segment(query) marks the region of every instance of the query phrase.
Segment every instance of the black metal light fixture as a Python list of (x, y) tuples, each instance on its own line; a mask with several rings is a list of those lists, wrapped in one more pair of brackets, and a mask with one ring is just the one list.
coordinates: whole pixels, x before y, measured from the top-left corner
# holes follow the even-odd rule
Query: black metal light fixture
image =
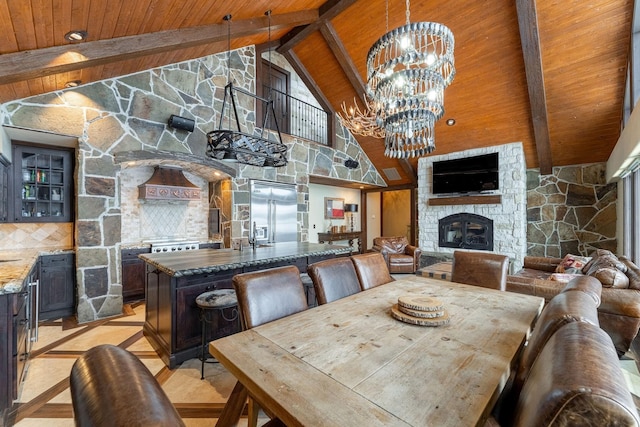
[(354, 169), (358, 167), (359, 166), (359, 162), (355, 160), (351, 159), (347, 159), (344, 163), (344, 166), (350, 169)]
[[(231, 65), (230, 58), (230, 27), (231, 15), (226, 15), (223, 19), (228, 22), (228, 75), (218, 129), (207, 133), (208, 140), (206, 153), (209, 157), (228, 162), (236, 162), (261, 167), (281, 167), (286, 165), (288, 161), (286, 156), (287, 146), (283, 143), (278, 123), (276, 117), (272, 99), (264, 99), (243, 89), (234, 86), (230, 78), (230, 69)], [(265, 127), (262, 128), (259, 135), (252, 135), (242, 131), (237, 109), (237, 100), (238, 93), (253, 98), (258, 102), (262, 102), (265, 113), (263, 123), (267, 123), (271, 113), (276, 129), (278, 140), (274, 140), (270, 131), (265, 132)], [(234, 119), (238, 130), (223, 129), (223, 120), (227, 113), (230, 128)], [(268, 11), (269, 21), (269, 34), (270, 32), (270, 11)], [(233, 110), (233, 118), (230, 111)]]
[(189, 132), (193, 131), (195, 127), (195, 121), (191, 119), (186, 118), (174, 115), (169, 116), (168, 124), (169, 126), (176, 129), (185, 130)]

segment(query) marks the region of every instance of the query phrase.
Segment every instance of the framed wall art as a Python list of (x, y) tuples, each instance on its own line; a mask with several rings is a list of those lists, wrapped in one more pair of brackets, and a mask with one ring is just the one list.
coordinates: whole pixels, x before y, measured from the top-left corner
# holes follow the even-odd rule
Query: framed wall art
[(325, 209), (325, 219), (344, 219), (344, 199), (340, 198), (334, 198), (324, 197)]

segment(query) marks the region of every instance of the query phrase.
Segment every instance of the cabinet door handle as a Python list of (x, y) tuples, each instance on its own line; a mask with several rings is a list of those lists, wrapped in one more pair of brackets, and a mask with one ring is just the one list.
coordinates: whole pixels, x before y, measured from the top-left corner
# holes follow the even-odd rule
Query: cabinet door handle
[(32, 289), (32, 298), (35, 298), (35, 313), (32, 313), (35, 317), (34, 335), (30, 338), (32, 342), (38, 342), (38, 334), (39, 312), (39, 279), (33, 282), (28, 285), (35, 288), (35, 297)]

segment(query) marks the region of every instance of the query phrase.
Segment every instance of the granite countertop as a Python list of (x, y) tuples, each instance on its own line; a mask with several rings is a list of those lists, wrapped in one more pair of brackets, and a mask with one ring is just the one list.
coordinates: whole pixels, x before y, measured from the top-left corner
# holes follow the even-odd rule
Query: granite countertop
[(37, 249), (31, 248), (29, 249), (5, 250), (0, 250), (0, 294), (7, 294), (20, 292), (24, 281), (40, 256), (61, 253), (73, 252), (72, 248), (57, 248)]
[(157, 268), (161, 271), (171, 276), (176, 277), (218, 272), (227, 270), (296, 259), (309, 256), (333, 254), (339, 255), (351, 253), (352, 248), (348, 246), (321, 244), (305, 242), (289, 242), (267, 245), (259, 245), (254, 251), (249, 247), (242, 251), (230, 249), (204, 249), (193, 251), (142, 254), (138, 257)]

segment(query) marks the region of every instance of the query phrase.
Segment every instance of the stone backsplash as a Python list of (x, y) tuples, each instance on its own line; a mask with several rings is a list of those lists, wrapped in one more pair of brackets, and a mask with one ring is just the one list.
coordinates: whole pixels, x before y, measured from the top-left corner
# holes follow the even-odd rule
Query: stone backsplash
[(607, 184), (605, 176), (606, 163), (554, 167), (551, 175), (540, 175), (538, 170), (527, 170), (527, 254), (534, 256), (562, 257), (567, 254), (572, 254), (588, 256), (596, 249), (601, 248), (615, 252), (617, 248), (616, 223), (617, 187), (615, 183)]
[(3, 250), (38, 248), (36, 249), (59, 248), (74, 248), (74, 223), (6, 223), (0, 225), (0, 249)]

